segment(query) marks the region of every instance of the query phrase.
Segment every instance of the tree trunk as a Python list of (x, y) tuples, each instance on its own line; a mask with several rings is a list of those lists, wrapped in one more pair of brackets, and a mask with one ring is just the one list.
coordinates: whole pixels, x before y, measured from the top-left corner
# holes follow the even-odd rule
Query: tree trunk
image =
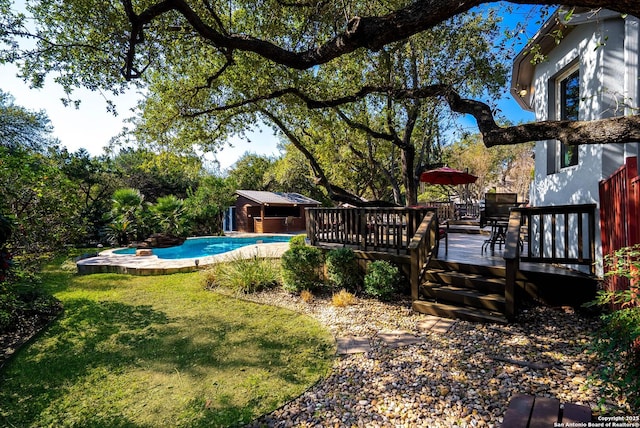
[(412, 144), (407, 144), (402, 149), (401, 162), (402, 174), (406, 191), (405, 190), (406, 196), (405, 206), (412, 206), (417, 204), (417, 188), (414, 177), (415, 148)]

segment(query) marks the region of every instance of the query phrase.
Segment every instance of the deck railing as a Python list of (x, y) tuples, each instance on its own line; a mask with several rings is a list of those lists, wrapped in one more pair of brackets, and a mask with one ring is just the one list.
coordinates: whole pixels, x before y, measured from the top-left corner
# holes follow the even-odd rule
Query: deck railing
[[(595, 259), (595, 204), (526, 208), (515, 208), (511, 210), (506, 236), (504, 258), (506, 262), (506, 286), (505, 290), (506, 310), (507, 317), (511, 319), (515, 313), (515, 283), (520, 261), (539, 263), (553, 263), (569, 265), (581, 265), (588, 266), (591, 274), (595, 273), (594, 265)], [(522, 224), (526, 225), (526, 234), (522, 233)]]
[(398, 208), (392, 207), (390, 208), (307, 208), (307, 233), (312, 245), (320, 243), (338, 244), (353, 247), (365, 251), (378, 251), (399, 254), (409, 254), (409, 245), (423, 219), (427, 213), (433, 212), (433, 208)]
[(522, 261), (541, 263), (552, 263), (570, 265), (581, 265), (588, 266), (591, 274), (595, 273), (594, 267), (595, 257), (595, 204), (585, 204), (512, 209), (521, 213), (527, 228), (526, 243), (525, 250), (521, 256)]
[(436, 212), (428, 212), (424, 217), (421, 223), (411, 241), (408, 248), (411, 262), (411, 277), (410, 279), (412, 300), (418, 300), (419, 296), (419, 288), (422, 283), (431, 258), (437, 252), (439, 235), (439, 231), (438, 218)]

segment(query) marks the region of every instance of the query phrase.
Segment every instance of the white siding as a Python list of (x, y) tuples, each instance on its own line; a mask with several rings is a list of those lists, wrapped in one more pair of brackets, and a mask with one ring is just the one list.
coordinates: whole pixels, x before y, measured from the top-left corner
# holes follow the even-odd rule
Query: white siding
[[(591, 120), (628, 114), (637, 106), (640, 93), (638, 50), (640, 43), (639, 20), (629, 17), (591, 22), (579, 25), (549, 53), (547, 62), (537, 65), (534, 74), (534, 89), (533, 105), (537, 120), (555, 119), (555, 78), (573, 64), (578, 63), (580, 74), (580, 120)], [(625, 156), (638, 154), (638, 144), (592, 145), (579, 146), (579, 164), (556, 172), (550, 171), (548, 150), (555, 150), (557, 143), (553, 141), (536, 143), (535, 177), (531, 193), (532, 206), (599, 203), (598, 188), (599, 181), (607, 177), (623, 164)], [(600, 229), (596, 227), (596, 255), (600, 260), (601, 250)], [(601, 274), (601, 259), (597, 265), (597, 271)]]

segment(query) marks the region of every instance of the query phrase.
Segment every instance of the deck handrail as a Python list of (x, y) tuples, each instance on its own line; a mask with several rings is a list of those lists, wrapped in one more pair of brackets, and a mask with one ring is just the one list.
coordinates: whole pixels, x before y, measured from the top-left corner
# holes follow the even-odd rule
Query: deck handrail
[(412, 301), (418, 300), (419, 296), (419, 287), (424, 277), (427, 267), (438, 244), (439, 229), (437, 213), (431, 211), (425, 215), (411, 240), (408, 247), (411, 262), (411, 276), (410, 280)]
[[(595, 273), (595, 204), (583, 204), (540, 207), (512, 208), (512, 212), (520, 212), (525, 220), (527, 227), (526, 251), (520, 257), (521, 261), (540, 263), (554, 263), (568, 265), (584, 265), (589, 267), (591, 275)], [(572, 230), (576, 234), (569, 234)]]
[(399, 254), (408, 254), (408, 247), (411, 240), (426, 214), (435, 210), (433, 208), (425, 207), (410, 208), (402, 207), (360, 208), (323, 208), (306, 208), (307, 214), (307, 233), (311, 244), (316, 245), (320, 243), (336, 244), (358, 248), (363, 251), (371, 250)]
[[(506, 264), (505, 279), (505, 315), (509, 320), (513, 320), (516, 310), (516, 280), (521, 261), (537, 263), (555, 263), (569, 265), (589, 265), (590, 273), (594, 275), (595, 247), (595, 204), (540, 207), (512, 208), (510, 214), (505, 240), (505, 250), (503, 256)], [(523, 238), (522, 229), (522, 224), (526, 224), (527, 233)], [(576, 232), (570, 234), (570, 230)]]

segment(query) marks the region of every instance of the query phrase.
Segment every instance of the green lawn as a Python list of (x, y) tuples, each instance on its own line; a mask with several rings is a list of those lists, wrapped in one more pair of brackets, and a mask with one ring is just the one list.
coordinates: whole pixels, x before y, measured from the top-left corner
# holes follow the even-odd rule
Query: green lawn
[(66, 306), (63, 316), (30, 346), (22, 350), (0, 375), (0, 426), (73, 426), (92, 427), (225, 426), (248, 422), (258, 415), (271, 411), (302, 392), (329, 372), (335, 350), (331, 334), (313, 319), (287, 310), (249, 303), (204, 290), (198, 273), (148, 277), (139, 277), (111, 274), (76, 276), (60, 270), (51, 270), (45, 276), (47, 287)]

